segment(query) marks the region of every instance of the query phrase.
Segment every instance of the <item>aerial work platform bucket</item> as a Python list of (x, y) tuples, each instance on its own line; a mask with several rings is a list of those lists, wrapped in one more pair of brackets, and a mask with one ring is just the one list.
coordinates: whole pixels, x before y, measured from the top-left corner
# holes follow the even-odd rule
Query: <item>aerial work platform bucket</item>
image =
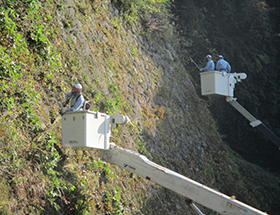
[(237, 82), (241, 82), (242, 79), (246, 79), (247, 75), (244, 73), (228, 73), (216, 71), (211, 71), (207, 72), (204, 72), (200, 73), (201, 87), (201, 91), (202, 95), (219, 95), (223, 96), (232, 97), (234, 96), (234, 91), (235, 85)]
[(75, 111), (71, 112), (66, 112), (62, 117), (62, 146), (65, 147), (91, 148), (104, 149), (109, 149), (109, 141), (111, 133), (110, 130), (110, 116), (102, 113), (90, 111)]
[(233, 90), (230, 90), (230, 85), (229, 83), (230, 75), (226, 73), (217, 71), (212, 71), (208, 72), (204, 72), (200, 73), (201, 79), (201, 91), (202, 95), (216, 95), (229, 96), (233, 96)]

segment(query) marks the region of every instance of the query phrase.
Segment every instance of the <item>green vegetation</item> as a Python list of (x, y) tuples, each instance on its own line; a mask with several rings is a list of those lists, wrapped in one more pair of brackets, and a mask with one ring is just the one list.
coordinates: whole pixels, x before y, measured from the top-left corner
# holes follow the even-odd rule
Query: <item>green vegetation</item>
[[(121, 214), (139, 209), (135, 205), (130, 209), (129, 198), (121, 198), (123, 187), (115, 189), (115, 184), (100, 186), (115, 178), (115, 171), (119, 172), (118, 168), (102, 163), (104, 162), (89, 158), (97, 156), (93, 154), (87, 156), (82, 152), (63, 152), (60, 145), (61, 139), (60, 125), (52, 129), (52, 138), (43, 134), (57, 114), (66, 91), (71, 88), (72, 84), (79, 81), (84, 85), (86, 96), (93, 100), (93, 109), (111, 114), (117, 111), (124, 112), (128, 114), (132, 111), (125, 99), (127, 95), (123, 95), (118, 88), (121, 79), (121, 74), (126, 74), (125, 68), (130, 68), (131, 72), (135, 70), (133, 63), (127, 54), (125, 49), (132, 50), (131, 53), (139, 57), (137, 49), (129, 39), (123, 27), (121, 20), (108, 15), (108, 6), (100, 1), (96, 1), (89, 5), (86, 1), (70, 2), (74, 5), (64, 5), (63, 1), (55, 3), (51, 1), (5, 1), (1, 6), (1, 65), (1, 181), (1, 212), (8, 214), (12, 213), (33, 214), (40, 212), (51, 214), (55, 211), (62, 211), (67, 214), (108, 213)], [(75, 40), (78, 33), (94, 30), (85, 23), (79, 32), (74, 32), (72, 28), (77, 27), (77, 19), (84, 21), (90, 11), (88, 7), (95, 11), (96, 25), (96, 30), (107, 36), (109, 43), (95, 36), (92, 43), (85, 43), (94, 52), (95, 58), (91, 59), (84, 53), (78, 55)], [(125, 187), (131, 188), (131, 192), (135, 191), (134, 184), (143, 179), (134, 178), (131, 184)], [(81, 13), (74, 14), (66, 8), (70, 6)], [(102, 74), (103, 70), (110, 70), (110, 76)], [(141, 77), (141, 73), (133, 77), (135, 81)], [(119, 82), (109, 82), (114, 80), (115, 75)], [(107, 29), (107, 24), (111, 24), (113, 28)], [(103, 21), (111, 17), (110, 23)], [(133, 132), (139, 134), (137, 127)], [(62, 33), (68, 34), (64, 39)], [(62, 31), (59, 22), (63, 25)], [(80, 171), (87, 172), (81, 175)], [(133, 19), (133, 14), (128, 15)], [(108, 81), (103, 81), (106, 76)], [(84, 167), (80, 168), (81, 162)]]
[[(20, 1), (8, 0), (0, 1), (0, 111), (0, 214), (7, 214), (86, 214), (191, 214), (191, 210), (184, 199), (173, 192), (164, 189), (143, 178), (100, 160), (97, 151), (88, 151), (61, 148), (61, 126), (59, 122), (54, 125), (48, 135), (47, 132), (61, 108), (65, 93), (71, 90), (72, 85), (79, 82), (83, 85), (85, 97), (93, 102), (91, 110), (105, 112), (109, 114), (118, 113), (128, 115), (134, 124), (114, 130), (112, 140), (118, 145), (142, 153), (153, 161), (230, 195), (235, 192), (239, 198), (249, 204), (271, 213), (279, 209), (279, 202), (274, 201), (279, 189), (279, 179), (272, 175), (263, 179), (255, 180), (260, 175), (248, 176), (243, 172), (248, 168), (248, 163), (239, 159), (223, 143), (205, 102), (200, 100), (191, 81), (187, 65), (181, 54), (184, 54), (174, 26), (170, 20), (170, 8), (173, 1), (163, 0), (120, 1), (86, 0), (24, 0)], [(263, 200), (251, 195), (251, 189), (256, 184), (254, 192), (260, 194), (267, 188), (270, 192), (263, 194)], [(267, 175), (269, 174), (251, 164), (250, 169)], [(262, 187), (267, 178), (275, 183)]]

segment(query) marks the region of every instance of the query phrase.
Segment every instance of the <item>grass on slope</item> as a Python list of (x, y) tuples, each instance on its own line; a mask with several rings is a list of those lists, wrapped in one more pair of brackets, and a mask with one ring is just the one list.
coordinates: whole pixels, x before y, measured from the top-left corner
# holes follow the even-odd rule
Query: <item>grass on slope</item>
[[(119, 95), (117, 85), (111, 81), (109, 76), (104, 77), (103, 70), (110, 68), (113, 76), (118, 76), (121, 84), (121, 73), (127, 73), (123, 67), (130, 68), (135, 80), (141, 78), (141, 74), (136, 74), (129, 54), (137, 55), (137, 48), (132, 44), (125, 44), (131, 35), (127, 35), (122, 26), (122, 21), (116, 17), (109, 17), (108, 7), (100, 1), (89, 2), (85, 1), (55, 1), (11, 1), (1, 1), (0, 26), (1, 30), (0, 45), (1, 64), (0, 68), (1, 98), (1, 116), (0, 120), (1, 158), (0, 164), (1, 178), (0, 186), (1, 190), (0, 204), (1, 212), (8, 214), (17, 213), (25, 214), (52, 213), (57, 210), (66, 214), (109, 213), (121, 214), (126, 212), (137, 213), (147, 197), (143, 194), (147, 188), (142, 183), (143, 179), (132, 174), (128, 175), (118, 168), (105, 163), (97, 159), (95, 152), (71, 151), (63, 152), (60, 147), (61, 133), (59, 126), (54, 126), (51, 139), (42, 135), (49, 127), (58, 113), (65, 93), (71, 89), (71, 85), (77, 82), (81, 83), (86, 87), (85, 95), (93, 100), (93, 110), (111, 113), (116, 111), (132, 113), (125, 99), (127, 95)], [(80, 26), (78, 20), (84, 19), (94, 21), (98, 34), (86, 34), (91, 36), (92, 44), (78, 44), (76, 32), (80, 32), (79, 41), (83, 38), (83, 31), (89, 30), (85, 22), (82, 31), (72, 31)], [(116, 178), (120, 181), (127, 181), (118, 185), (111, 183)], [(85, 55), (91, 50), (95, 57)], [(109, 21), (112, 28), (108, 28), (105, 21)], [(138, 129), (131, 131), (138, 134)], [(130, 199), (132, 192), (135, 199)], [(90, 67), (84, 69), (85, 64)]]

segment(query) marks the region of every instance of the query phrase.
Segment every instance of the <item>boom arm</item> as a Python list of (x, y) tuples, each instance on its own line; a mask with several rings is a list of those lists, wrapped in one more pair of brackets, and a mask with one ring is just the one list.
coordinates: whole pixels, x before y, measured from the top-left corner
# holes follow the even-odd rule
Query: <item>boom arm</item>
[(115, 164), (121, 167), (167, 188), (174, 191), (183, 196), (206, 207), (218, 212), (220, 214), (225, 214), (238, 215), (242, 214), (251, 215), (263, 215), (267, 214), (256, 209), (237, 200), (212, 189), (186, 177), (171, 170), (163, 167), (149, 160), (144, 156), (126, 149), (121, 148), (111, 143), (109, 150), (103, 151), (102, 160)]
[[(115, 127), (131, 122), (127, 116), (117, 115), (110, 116), (102, 113), (87, 111), (74, 111), (65, 113), (62, 117), (62, 146), (64, 147), (94, 149), (100, 149), (100, 155), (102, 160), (115, 164), (123, 168), (133, 172), (145, 178), (176, 192), (189, 199), (213, 210), (225, 215), (238, 215), (242, 214), (249, 215), (265, 215), (265, 213), (223, 194), (186, 177), (150, 161), (146, 157), (135, 152), (118, 147), (113, 143), (109, 143), (110, 135), (110, 126)], [(191, 204), (192, 208), (195, 209), (198, 214), (202, 214), (193, 202)]]
[(226, 96), (226, 100), (238, 111), (246, 118), (250, 121), (250, 125), (257, 128), (276, 145), (280, 148), (280, 138), (276, 135), (259, 120), (258, 120), (253, 116), (244, 108), (237, 102), (236, 103), (236, 98), (233, 98), (235, 85), (237, 82), (241, 82), (242, 79), (246, 79), (247, 75), (244, 73), (224, 73), (217, 71), (213, 71), (209, 72), (204, 72), (200, 73), (201, 79), (201, 91), (202, 95), (215, 95)]
[(258, 129), (267, 137), (277, 146), (280, 148), (280, 140), (278, 136), (276, 135), (267, 127), (259, 120), (258, 120), (252, 115), (243, 107), (233, 98), (231, 97), (227, 97), (227, 102), (228, 102), (247, 119), (250, 121), (250, 125), (253, 127)]

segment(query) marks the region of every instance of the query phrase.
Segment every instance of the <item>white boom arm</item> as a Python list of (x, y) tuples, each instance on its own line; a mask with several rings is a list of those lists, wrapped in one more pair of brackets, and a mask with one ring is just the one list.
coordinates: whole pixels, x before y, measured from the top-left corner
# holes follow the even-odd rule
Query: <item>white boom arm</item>
[(236, 98), (233, 98), (235, 85), (237, 82), (241, 82), (242, 79), (246, 79), (247, 75), (244, 73), (225, 73), (217, 71), (212, 71), (208, 72), (204, 72), (200, 73), (201, 81), (201, 91), (202, 95), (213, 95), (226, 96), (226, 101), (230, 104), (240, 113), (247, 119), (249, 120), (252, 127), (256, 128), (260, 131), (276, 145), (280, 150), (280, 138), (276, 135), (267, 127), (259, 120), (258, 120), (243, 107), (236, 101)]
[(111, 143), (109, 150), (105, 151), (102, 157), (102, 160), (115, 164), (121, 167), (167, 188), (174, 191), (179, 194), (189, 199), (215, 211), (221, 214), (242, 215), (240, 214), (251, 215), (263, 215), (267, 214), (256, 209), (237, 200), (212, 189), (197, 182), (169, 169), (163, 167), (149, 160), (144, 156), (135, 152), (125, 149), (119, 147)]
[(276, 145), (280, 150), (280, 140), (278, 136), (276, 135), (267, 127), (259, 120), (258, 120), (251, 114), (242, 106), (235, 100), (237, 99), (232, 97), (228, 97), (227, 96), (226, 101), (230, 104), (240, 113), (248, 120), (250, 121), (250, 125), (254, 128), (256, 128), (260, 131)]
[[(171, 170), (163, 167), (149, 160), (144, 156), (132, 151), (118, 147), (113, 143), (109, 143), (110, 133), (111, 135), (110, 126), (114, 127), (130, 122), (129, 118), (126, 116), (115, 115), (111, 116), (101, 113), (89, 111), (77, 111), (75, 112), (67, 112), (62, 117), (62, 146), (65, 147), (89, 149), (100, 149), (101, 153), (100, 153), (102, 160), (115, 164), (134, 173), (176, 192), (185, 197), (206, 207), (225, 215), (242, 215), (265, 215), (266, 213), (260, 211), (235, 199), (225, 195)], [(202, 214), (193, 202), (191, 205), (199, 214)]]

